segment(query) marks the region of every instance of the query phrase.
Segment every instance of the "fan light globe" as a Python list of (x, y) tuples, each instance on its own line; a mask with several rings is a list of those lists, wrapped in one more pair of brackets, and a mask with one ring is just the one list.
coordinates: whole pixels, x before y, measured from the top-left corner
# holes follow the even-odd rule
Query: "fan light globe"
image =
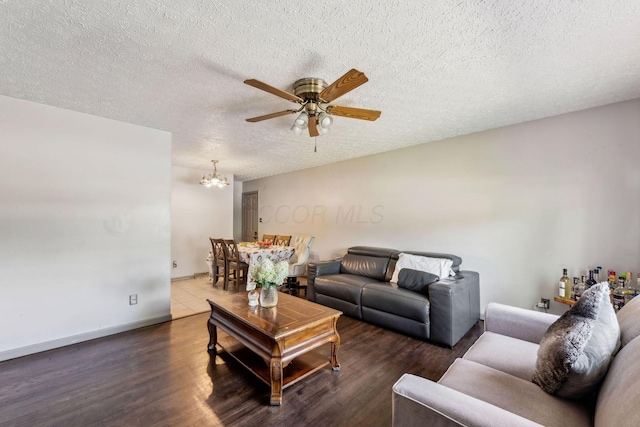
[(329, 130), (327, 129), (332, 125), (333, 121), (333, 117), (330, 115), (324, 112), (320, 113), (318, 123), (321, 128)]
[(305, 129), (308, 125), (308, 117), (306, 113), (302, 112), (296, 119), (294, 123), (294, 126), (300, 129)]
[(302, 129), (299, 127), (297, 127), (295, 123), (294, 123), (290, 129), (290, 130), (294, 132), (295, 135), (300, 135), (302, 133)]

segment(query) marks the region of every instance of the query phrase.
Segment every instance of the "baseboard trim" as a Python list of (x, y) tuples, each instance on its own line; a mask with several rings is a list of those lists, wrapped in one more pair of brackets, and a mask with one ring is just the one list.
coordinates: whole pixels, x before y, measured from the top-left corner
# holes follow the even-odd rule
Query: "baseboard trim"
[(198, 272), (188, 276), (173, 277), (171, 278), (171, 282), (178, 281), (194, 279), (198, 277), (199, 276), (208, 276), (209, 274), (209, 272)]
[(41, 352), (103, 337), (140, 328), (170, 321), (172, 320), (171, 314), (165, 315), (116, 326), (80, 334), (17, 348), (0, 352), (0, 362)]

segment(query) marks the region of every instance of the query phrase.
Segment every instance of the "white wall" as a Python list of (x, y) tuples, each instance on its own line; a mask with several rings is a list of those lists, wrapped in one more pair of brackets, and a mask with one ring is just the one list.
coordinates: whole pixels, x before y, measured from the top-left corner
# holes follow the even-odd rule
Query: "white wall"
[[(640, 100), (626, 102), (483, 132), (244, 183), (243, 192), (258, 191), (261, 217), (260, 233), (311, 234), (317, 236), (312, 259), (326, 259), (341, 255), (352, 245), (372, 245), (399, 249), (448, 252), (463, 257), (462, 268), (480, 272), (482, 310), (490, 300), (529, 308), (542, 297), (553, 298), (563, 267), (568, 267), (570, 275), (578, 275), (590, 266), (600, 265), (607, 269), (640, 271)], [(552, 301), (552, 312), (563, 312), (566, 307)]]
[[(169, 133), (16, 99), (0, 96), (0, 324), (0, 360), (6, 359), (170, 319), (170, 207), (171, 185), (171, 137)], [(138, 305), (129, 305), (130, 294), (138, 294)]]
[(230, 185), (223, 188), (213, 187), (209, 188), (199, 185), (200, 178), (212, 170), (202, 170), (172, 166), (171, 212), (171, 259), (177, 262), (178, 267), (172, 269), (171, 278), (179, 278), (191, 276), (195, 273), (208, 272), (208, 266), (205, 262), (208, 252), (211, 248), (209, 237), (226, 238), (231, 238), (233, 233), (233, 201), (234, 189), (233, 176), (225, 174), (230, 181)]

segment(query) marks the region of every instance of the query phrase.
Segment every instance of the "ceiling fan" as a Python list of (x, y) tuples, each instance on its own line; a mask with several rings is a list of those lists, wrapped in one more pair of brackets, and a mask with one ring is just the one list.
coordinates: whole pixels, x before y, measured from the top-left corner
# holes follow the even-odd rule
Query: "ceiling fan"
[(298, 134), (307, 127), (311, 138), (327, 132), (333, 121), (333, 116), (339, 116), (357, 119), (374, 121), (381, 115), (380, 111), (341, 106), (327, 105), (341, 96), (367, 82), (368, 78), (360, 71), (352, 69), (330, 85), (320, 78), (303, 78), (296, 81), (293, 85), (293, 93), (284, 91), (254, 79), (245, 80), (244, 83), (290, 101), (300, 104), (300, 108), (287, 110), (247, 119), (248, 122), (257, 122), (290, 114), (300, 113), (291, 129)]

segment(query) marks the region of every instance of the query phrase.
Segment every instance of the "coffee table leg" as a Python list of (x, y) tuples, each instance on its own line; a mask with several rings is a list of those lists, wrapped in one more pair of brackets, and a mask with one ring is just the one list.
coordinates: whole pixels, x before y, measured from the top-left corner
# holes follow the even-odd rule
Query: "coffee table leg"
[(337, 330), (337, 322), (338, 318), (337, 317), (333, 319), (333, 329), (335, 337), (335, 340), (331, 342), (331, 352), (330, 361), (333, 371), (340, 371), (340, 366), (338, 360), (337, 355), (340, 345), (340, 336)]
[(333, 370), (335, 371), (339, 371), (340, 369), (340, 365), (338, 361), (337, 355), (340, 345), (340, 340), (339, 335), (336, 342), (331, 342), (331, 365)]
[(217, 333), (217, 328), (208, 318), (207, 324), (209, 332), (210, 338), (207, 350), (212, 353), (216, 355)]
[(271, 359), (271, 391), (270, 404), (275, 406), (279, 406), (282, 402), (282, 383), (283, 371), (281, 362), (278, 358), (277, 360)]
[(271, 390), (270, 403), (272, 405), (279, 406), (282, 402), (282, 393), (283, 371), (281, 358), (282, 352), (279, 343), (276, 342), (272, 350), (272, 355), (270, 363)]

